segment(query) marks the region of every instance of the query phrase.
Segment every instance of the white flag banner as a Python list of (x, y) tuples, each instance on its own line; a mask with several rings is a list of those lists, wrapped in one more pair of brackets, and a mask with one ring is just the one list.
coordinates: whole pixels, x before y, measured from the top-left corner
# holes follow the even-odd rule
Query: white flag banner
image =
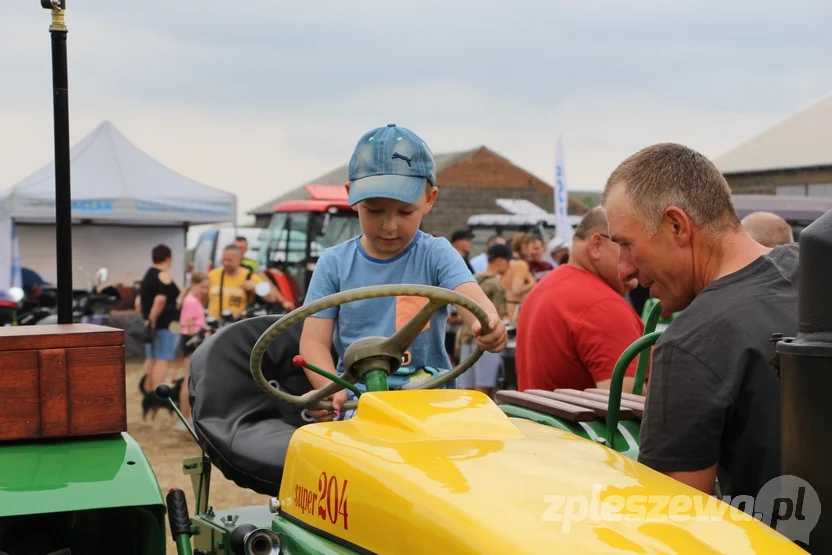
[(571, 250), (572, 240), (574, 233), (568, 219), (568, 191), (565, 167), (565, 157), (562, 136), (559, 135), (557, 145), (554, 196), (554, 210), (556, 225), (556, 235), (564, 239)]

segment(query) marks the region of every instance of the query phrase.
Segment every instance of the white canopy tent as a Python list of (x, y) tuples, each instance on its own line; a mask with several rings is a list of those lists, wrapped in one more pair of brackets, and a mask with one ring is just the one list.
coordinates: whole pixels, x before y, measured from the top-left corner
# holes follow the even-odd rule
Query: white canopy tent
[[(203, 185), (164, 166), (131, 143), (107, 120), (70, 149), (73, 231), (73, 286), (82, 288), (98, 267), (105, 266), (110, 270), (111, 282), (128, 284), (140, 278), (151, 262), (150, 251), (158, 243), (168, 244), (174, 254), (173, 274), (177, 280), (184, 275), (184, 259), (187, 229), (190, 225), (212, 223), (236, 223), (236, 195)], [(0, 193), (0, 222), (12, 220), (19, 240), (21, 265), (37, 271), (47, 281), (55, 281), (55, 184), (54, 163), (50, 163), (27, 178)], [(0, 264), (0, 287), (12, 269), (7, 265)], [(0, 225), (0, 233), (6, 226)]]

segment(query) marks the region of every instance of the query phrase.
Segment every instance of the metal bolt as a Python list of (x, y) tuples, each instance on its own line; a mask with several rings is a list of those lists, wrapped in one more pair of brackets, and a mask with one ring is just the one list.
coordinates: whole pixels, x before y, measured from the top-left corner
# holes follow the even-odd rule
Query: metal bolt
[(271, 513), (277, 513), (280, 507), (280, 503), (278, 499), (276, 497), (272, 497), (269, 501), (269, 509)]
[(221, 520), (224, 524), (230, 526), (234, 525), (237, 521), (239, 517), (238, 515), (231, 514), (224, 516)]

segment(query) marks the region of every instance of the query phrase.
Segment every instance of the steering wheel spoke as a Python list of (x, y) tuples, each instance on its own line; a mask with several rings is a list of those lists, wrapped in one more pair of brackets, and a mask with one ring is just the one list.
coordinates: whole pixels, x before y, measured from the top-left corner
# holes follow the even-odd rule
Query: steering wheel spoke
[(331, 408), (331, 403), (327, 402), (328, 406), (321, 402), (323, 399), (340, 391), (345, 388), (342, 385), (335, 382), (331, 382), (322, 388), (311, 394), (306, 396), (309, 407), (307, 408), (320, 409), (326, 408), (327, 410)]
[(438, 303), (431, 300), (404, 326), (400, 329), (392, 336), (384, 342), (385, 346), (398, 350), (402, 356), (418, 337), (421, 333), (433, 315), (439, 308), (448, 303)]

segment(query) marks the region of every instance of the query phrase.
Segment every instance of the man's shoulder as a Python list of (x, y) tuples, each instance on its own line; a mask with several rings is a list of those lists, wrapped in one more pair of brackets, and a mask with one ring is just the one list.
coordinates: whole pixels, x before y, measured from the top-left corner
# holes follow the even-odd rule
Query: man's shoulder
[(762, 256), (746, 267), (707, 286), (677, 317), (667, 331), (674, 335), (702, 328), (725, 331), (755, 329), (773, 319), (789, 321), (796, 319), (798, 298), (798, 253), (797, 244), (777, 247), (769, 254)]
[(785, 336), (796, 335), (798, 326), (797, 320), (798, 300), (796, 288), (775, 292), (756, 292), (728, 289), (712, 292), (698, 297), (684, 310), (679, 313), (657, 343), (657, 347), (673, 346), (717, 366), (722, 365), (727, 358), (736, 357), (749, 351), (768, 352), (774, 347), (768, 343), (773, 333), (781, 333)]

